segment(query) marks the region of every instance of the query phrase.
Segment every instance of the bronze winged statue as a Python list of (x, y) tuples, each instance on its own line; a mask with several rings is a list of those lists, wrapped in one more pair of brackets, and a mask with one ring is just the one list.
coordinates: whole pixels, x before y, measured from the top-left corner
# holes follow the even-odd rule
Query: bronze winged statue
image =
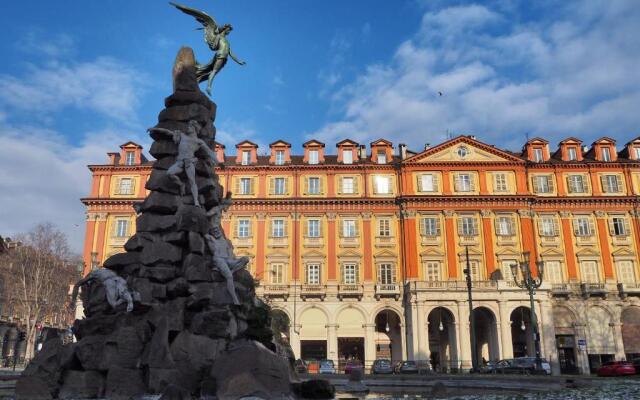
[(181, 11), (194, 17), (197, 21), (203, 25), (203, 28), (196, 28), (204, 31), (204, 39), (211, 50), (216, 53), (210, 62), (206, 64), (197, 64), (196, 67), (198, 82), (208, 80), (207, 93), (211, 96), (211, 89), (214, 77), (221, 71), (227, 62), (228, 57), (231, 57), (234, 61), (240, 65), (245, 65), (246, 63), (238, 59), (232, 51), (227, 35), (231, 32), (233, 28), (230, 24), (225, 24), (220, 27), (213, 18), (204, 12), (182, 5), (171, 2), (169, 3)]

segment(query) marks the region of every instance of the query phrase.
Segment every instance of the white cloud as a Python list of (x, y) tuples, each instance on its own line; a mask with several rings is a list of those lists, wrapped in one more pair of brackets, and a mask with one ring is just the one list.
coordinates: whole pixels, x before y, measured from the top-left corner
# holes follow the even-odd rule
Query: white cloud
[(139, 104), (145, 85), (145, 78), (142, 73), (116, 60), (106, 57), (99, 57), (95, 61), (82, 63), (50, 61), (43, 65), (28, 64), (24, 76), (0, 75), (0, 106), (23, 111), (36, 111), (43, 114), (59, 111), (71, 106), (81, 110), (91, 110), (113, 119), (130, 124), (135, 124), (137, 120), (135, 111)]
[(341, 110), (340, 117), (308, 135), (330, 143), (348, 137), (364, 142), (381, 137), (394, 138), (395, 143), (404, 142), (417, 149), (425, 142), (435, 143), (445, 139), (448, 130), (456, 134), (473, 133), (489, 143), (519, 150), (527, 133), (557, 140), (569, 136), (576, 136), (588, 141), (603, 135), (613, 136), (623, 142), (637, 135), (640, 119), (636, 111), (640, 106), (640, 69), (636, 66), (640, 55), (640, 9), (631, 1), (606, 2), (593, 1), (563, 7), (556, 6), (539, 21), (514, 24), (518, 20), (505, 9), (495, 9), (477, 5), (442, 8), (426, 11), (413, 39), (399, 45), (392, 60), (387, 64), (370, 66), (354, 81), (340, 88), (332, 98), (332, 108)]
[(83, 245), (85, 230), (85, 208), (78, 199), (88, 196), (91, 185), (91, 175), (86, 165), (106, 162), (106, 152), (118, 150), (118, 146), (130, 140), (134, 140), (148, 148), (149, 138), (143, 135), (121, 129), (115, 130), (108, 129), (89, 133), (78, 143), (72, 145), (57, 132), (32, 126), (12, 126), (0, 124), (0, 189), (0, 235), (10, 236), (27, 231), (37, 224), (46, 221), (52, 222), (68, 235), (70, 244), (74, 251), (80, 253)]
[(74, 38), (67, 34), (63, 33), (49, 33), (45, 34), (41, 29), (31, 29), (16, 43), (16, 47), (20, 50), (27, 53), (31, 53), (48, 57), (57, 58), (68, 55), (76, 51)]

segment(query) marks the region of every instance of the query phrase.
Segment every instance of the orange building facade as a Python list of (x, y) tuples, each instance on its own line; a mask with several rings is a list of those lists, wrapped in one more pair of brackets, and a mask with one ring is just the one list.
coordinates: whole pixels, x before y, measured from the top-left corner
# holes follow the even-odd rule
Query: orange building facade
[[(543, 285), (535, 294), (542, 354), (551, 362), (554, 373), (589, 372), (605, 361), (640, 356), (640, 314), (639, 253), (640, 137), (617, 149), (615, 140), (605, 137), (586, 147), (577, 138), (564, 139), (554, 151), (541, 137), (530, 140), (518, 154), (480, 142), (474, 136), (461, 136), (415, 153), (381, 138), (368, 147), (347, 139), (336, 144), (335, 154), (326, 154), (324, 144), (314, 140), (304, 143), (301, 156), (292, 154), (290, 143), (282, 141), (271, 143), (268, 155), (259, 155), (257, 144), (244, 140), (230, 153), (221, 143), (215, 147), (221, 184), (233, 194), (234, 203), (223, 219), (223, 226), (238, 255), (249, 256), (251, 272), (259, 282), (258, 294), (290, 321), (289, 339), (297, 358), (330, 358), (339, 366), (352, 357), (370, 364), (375, 358), (416, 359), (440, 370), (456, 370), (471, 367), (470, 317), (463, 271), (469, 261), (473, 284), (476, 349), (478, 360), (494, 360), (534, 354), (528, 294), (514, 284), (510, 267), (528, 252), (533, 269), (537, 260), (545, 262)], [(153, 163), (146, 160), (139, 145), (129, 142), (117, 153), (109, 153), (109, 164), (88, 166), (94, 175), (90, 195), (82, 200), (88, 209), (84, 256), (87, 269), (99, 267), (108, 256), (120, 252), (135, 229), (134, 203), (142, 200)]]

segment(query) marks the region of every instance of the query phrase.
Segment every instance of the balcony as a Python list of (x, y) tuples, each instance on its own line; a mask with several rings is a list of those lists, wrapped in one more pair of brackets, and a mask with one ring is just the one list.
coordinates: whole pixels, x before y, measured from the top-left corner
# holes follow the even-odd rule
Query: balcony
[(237, 248), (245, 248), (252, 247), (253, 245), (253, 238), (251, 237), (234, 237), (233, 240), (233, 246)]
[(357, 284), (342, 284), (338, 286), (338, 298), (341, 300), (346, 297), (354, 297), (359, 299), (357, 300), (361, 300), (364, 292), (363, 285)]
[(583, 297), (586, 299), (590, 297), (599, 297), (606, 298), (607, 294), (607, 289), (605, 283), (583, 283), (579, 285)]
[(289, 243), (288, 239), (289, 238), (285, 236), (283, 237), (278, 237), (270, 236), (268, 240), (268, 246), (273, 248), (278, 247), (287, 247)]
[(394, 247), (397, 242), (395, 237), (389, 236), (376, 236), (375, 241), (375, 246), (378, 247)]
[(625, 298), (629, 296), (633, 296), (640, 297), (640, 283), (636, 282), (637, 283), (618, 283), (617, 286), (619, 294), (621, 298)]
[(380, 300), (380, 298), (385, 297), (393, 297), (397, 301), (400, 297), (400, 286), (397, 284), (375, 284), (375, 296), (376, 300)]
[(308, 298), (319, 298), (323, 301), (326, 296), (327, 290), (327, 286), (318, 284), (317, 285), (313, 284), (305, 284), (301, 286), (300, 295), (303, 300), (305, 300)]
[(556, 283), (551, 285), (551, 292), (552, 296), (557, 297), (563, 297), (568, 298), (572, 292), (572, 290), (569, 284), (563, 283)]
[(339, 243), (340, 247), (358, 247), (359, 245), (359, 237), (355, 236), (351, 237), (340, 237), (340, 241)]
[(263, 293), (264, 297), (271, 298), (282, 298), (286, 301), (289, 295), (289, 285), (264, 285), (263, 288)]
[(315, 237), (305, 236), (304, 238), (303, 245), (306, 247), (312, 247), (319, 248), (323, 247), (324, 243), (324, 238), (322, 237)]
[(432, 245), (430, 246), (439, 245), (442, 241), (442, 236), (436, 235), (431, 235), (427, 236), (423, 235), (422, 237), (421, 235), (421, 244), (427, 246)]
[[(460, 280), (455, 281), (451, 280), (449, 281), (421, 281), (412, 283), (415, 289), (425, 291), (467, 291), (467, 285), (466, 281)], [(490, 280), (484, 281), (472, 281), (472, 288), (474, 289), (497, 290), (498, 282)]]
[(560, 237), (558, 236), (541, 236), (540, 238), (540, 242), (541, 246), (556, 246), (560, 244)]

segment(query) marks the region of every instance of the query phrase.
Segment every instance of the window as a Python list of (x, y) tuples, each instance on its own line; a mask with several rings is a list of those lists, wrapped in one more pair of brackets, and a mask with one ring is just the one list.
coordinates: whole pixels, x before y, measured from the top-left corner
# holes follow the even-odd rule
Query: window
[(125, 164), (128, 165), (134, 165), (135, 163), (135, 152), (131, 151), (127, 151), (125, 154)]
[(427, 281), (442, 281), (441, 272), (441, 263), (438, 261), (425, 261), (425, 277)]
[(352, 164), (353, 162), (353, 153), (351, 149), (343, 149), (342, 152), (342, 159), (344, 164)]
[(476, 218), (472, 216), (463, 216), (458, 219), (458, 234), (461, 236), (475, 236), (478, 234)]
[(251, 160), (251, 152), (247, 150), (243, 150), (245, 151), (242, 151), (241, 164), (244, 165), (249, 165)]
[(117, 219), (116, 222), (115, 236), (119, 238), (127, 237), (128, 235), (129, 225), (129, 221), (124, 219)]
[(603, 161), (607, 162), (611, 161), (611, 157), (610, 148), (608, 147), (603, 147), (601, 150), (601, 156)]
[(429, 174), (424, 174), (419, 177), (419, 192), (435, 192), (438, 190), (437, 183), (437, 179), (435, 175)]
[(307, 266), (306, 283), (310, 285), (316, 285), (320, 284), (320, 265), (318, 264), (308, 264)]
[(457, 174), (455, 177), (455, 190), (459, 192), (468, 192), (473, 191), (472, 184), (472, 178), (470, 174)]
[(395, 271), (393, 264), (387, 263), (383, 263), (378, 265), (378, 283), (384, 285), (395, 284), (396, 280)]
[(275, 155), (275, 165), (284, 165), (285, 161), (285, 154), (284, 150), (276, 150)]
[(239, 221), (238, 219), (237, 232), (237, 236), (240, 238), (246, 238), (250, 237), (250, 220), (248, 219), (240, 219)]
[(616, 216), (611, 218), (610, 223), (610, 232), (612, 236), (626, 236), (630, 234), (630, 232), (627, 220), (621, 216)]
[(343, 284), (357, 284), (358, 282), (358, 269), (356, 264), (350, 263), (348, 264), (344, 264), (343, 267)]
[(428, 216), (430, 217), (425, 217), (421, 219), (421, 231), (423, 236), (440, 236), (440, 222), (438, 217), (432, 216)]
[(374, 193), (377, 194), (390, 194), (391, 192), (391, 181), (390, 177), (384, 176), (374, 176)]
[(634, 266), (633, 262), (628, 260), (620, 261), (616, 262), (617, 267), (618, 277), (618, 281), (622, 283), (635, 283), (635, 279)]
[(386, 151), (384, 150), (378, 150), (377, 153), (377, 163), (380, 164), (386, 164), (387, 162)]
[(618, 193), (622, 191), (622, 181), (620, 175), (603, 175), (599, 178), (601, 179), (602, 188), (605, 193)]
[(252, 191), (251, 178), (240, 178), (238, 182), (239, 182), (238, 194), (245, 195), (251, 194)]
[(341, 181), (342, 183), (341, 188), (342, 193), (347, 194), (354, 194), (355, 192), (355, 178), (351, 177), (343, 177)]
[(379, 219), (378, 222), (378, 235), (382, 237), (390, 237), (391, 235), (391, 221), (388, 219)]
[(574, 232), (576, 236), (581, 237), (588, 237), (593, 235), (594, 229), (591, 221), (589, 217), (577, 217), (574, 221)]
[(355, 220), (343, 220), (343, 236), (346, 237), (357, 237), (356, 222)]
[(321, 236), (320, 233), (320, 220), (314, 219), (309, 219), (307, 223), (307, 233), (308, 237), (312, 237), (316, 238)]
[(276, 178), (274, 178), (273, 182), (274, 186), (273, 189), (273, 193), (276, 195), (284, 195), (286, 192), (286, 178), (280, 177)]
[[(475, 260), (471, 260), (470, 259), (469, 264), (471, 275), (471, 279), (474, 281), (478, 281), (482, 280), (482, 278), (479, 267), (479, 262)], [(462, 262), (462, 271), (467, 268), (466, 266), (466, 262)], [(461, 276), (465, 276), (464, 272)]]
[(567, 178), (568, 193), (585, 193), (586, 191), (584, 175), (569, 175)]
[(539, 222), (539, 232), (540, 236), (549, 237), (559, 236), (559, 227), (556, 220), (553, 216), (542, 216)]
[(563, 283), (564, 280), (562, 270), (562, 264), (558, 261), (545, 261), (544, 264), (545, 270), (545, 274), (550, 283), (554, 284)]
[(534, 193), (552, 193), (554, 189), (552, 177), (549, 175), (538, 175), (533, 177), (533, 189)]
[(567, 150), (567, 156), (569, 161), (576, 161), (577, 159), (577, 152), (575, 147), (569, 147)]
[(274, 284), (283, 284), (284, 282), (284, 265), (281, 263), (271, 264), (271, 283)]
[(596, 261), (581, 261), (580, 265), (582, 276), (582, 281), (586, 283), (598, 283), (599, 281), (598, 266)]
[(534, 161), (539, 163), (544, 161), (543, 152), (544, 151), (540, 148), (535, 148), (534, 151)]
[(457, 153), (460, 158), (465, 158), (468, 154), (468, 150), (466, 147), (462, 146), (461, 146), (457, 149)]
[(511, 260), (502, 260), (500, 264), (501, 266), (501, 271), (503, 278), (503, 280), (508, 281), (513, 281), (513, 276), (511, 270), (511, 265), (515, 264), (519, 264), (517, 260), (509, 259)]
[(319, 194), (321, 193), (320, 184), (320, 178), (318, 177), (310, 177), (307, 182), (308, 188), (308, 194)]
[(640, 160), (640, 147), (636, 147), (634, 148), (635, 152), (635, 156), (636, 160)]
[(497, 192), (507, 192), (508, 190), (507, 183), (506, 174), (502, 173), (495, 173), (494, 175), (493, 173), (494, 183), (494, 191)]
[(129, 178), (121, 178), (119, 182), (119, 184), (118, 193), (124, 195), (129, 195), (133, 194), (133, 179)]
[(309, 150), (309, 156), (308, 163), (311, 164), (319, 164), (319, 151), (317, 150)]
[(272, 236), (278, 238), (285, 237), (285, 220), (281, 219), (276, 219), (272, 221)]
[(498, 216), (495, 221), (496, 235), (501, 236), (513, 236), (515, 232), (513, 218), (508, 216)]

